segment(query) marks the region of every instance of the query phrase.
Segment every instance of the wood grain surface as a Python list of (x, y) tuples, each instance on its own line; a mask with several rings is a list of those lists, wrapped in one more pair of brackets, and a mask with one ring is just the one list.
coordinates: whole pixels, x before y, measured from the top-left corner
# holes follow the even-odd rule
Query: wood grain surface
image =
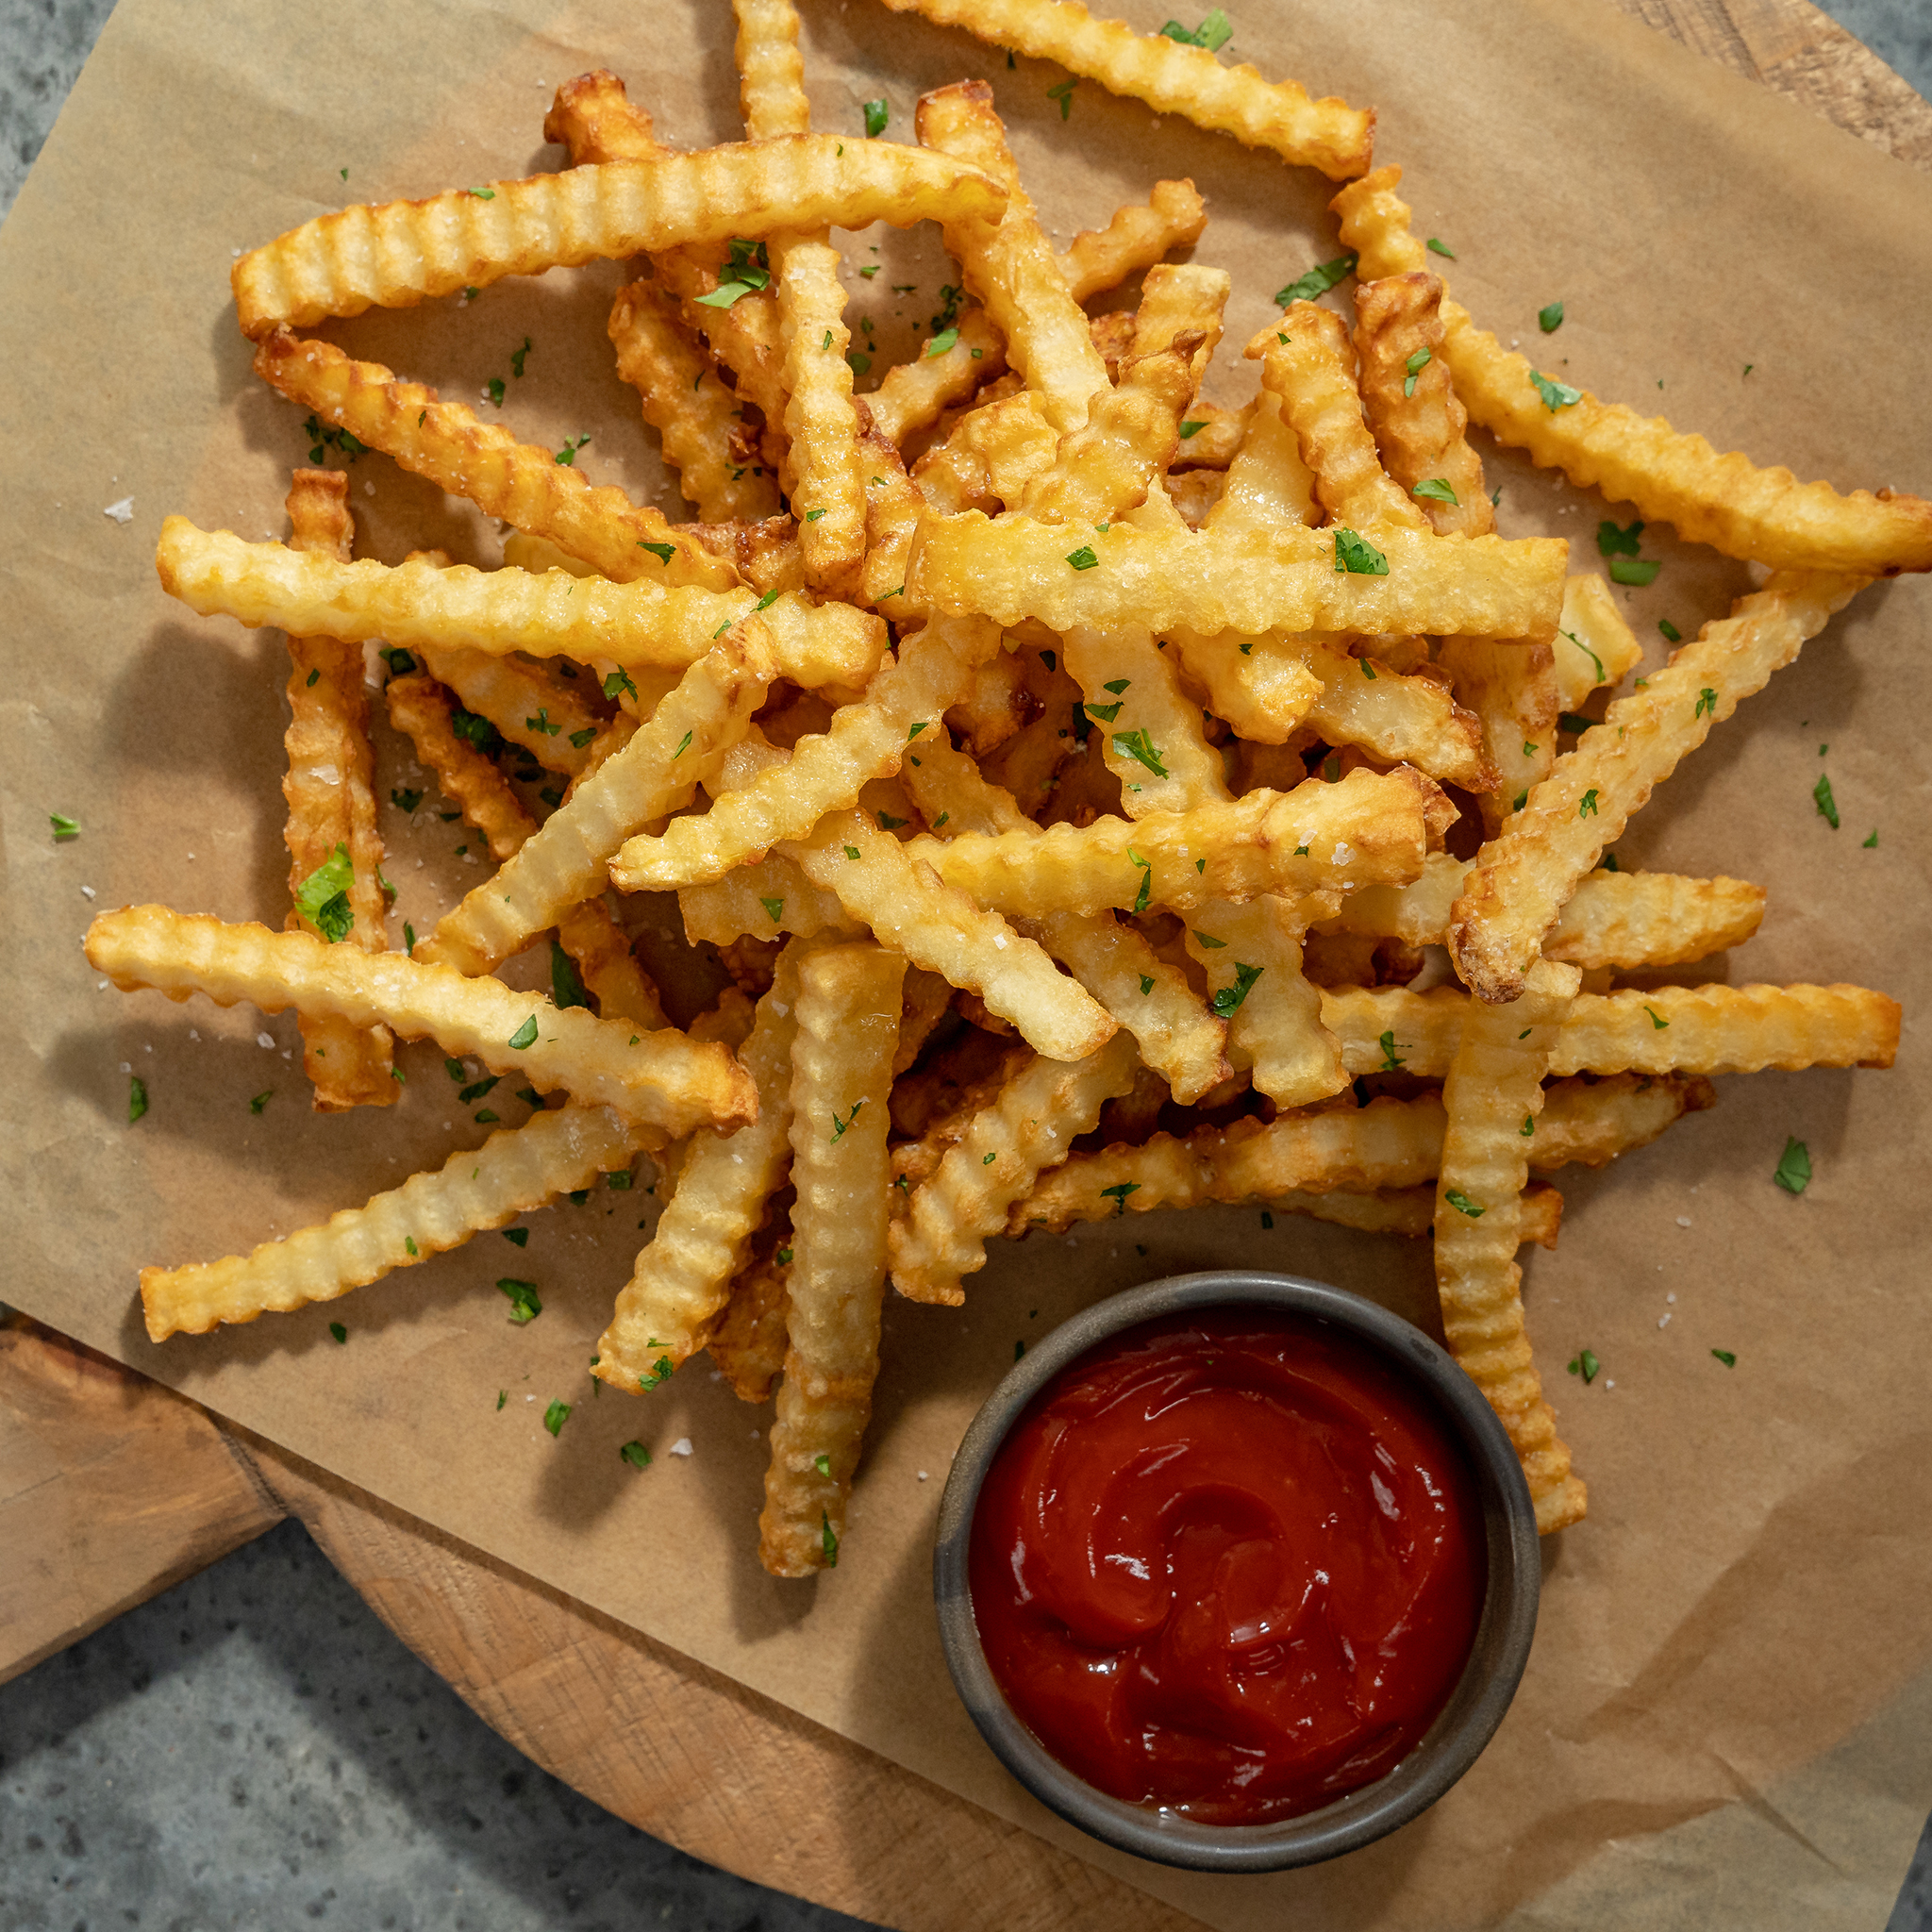
[[(501, 1734), (589, 1798), (658, 1836), (740, 1874), (908, 1932), (957, 1932), (965, 1924), (1111, 1932), (1124, 1924), (1160, 1932), (1196, 1923), (1024, 1832), (278, 1450), (216, 1422), (194, 1405), (17, 1317), (0, 1330), (0, 1605), (1, 1682), (293, 1514), (386, 1624)], [(1615, 0), (1624, 10), (1917, 167), (1932, 171), (1932, 106), (1808, 0)]]

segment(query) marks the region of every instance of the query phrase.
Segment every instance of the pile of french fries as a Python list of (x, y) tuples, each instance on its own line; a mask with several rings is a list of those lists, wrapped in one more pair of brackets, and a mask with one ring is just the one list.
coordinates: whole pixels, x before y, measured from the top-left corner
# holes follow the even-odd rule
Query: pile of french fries
[[(707, 1350), (741, 1397), (776, 1402), (759, 1554), (787, 1577), (835, 1563), (872, 1401), (884, 1291), (958, 1306), (991, 1239), (1198, 1202), (1259, 1202), (1361, 1228), (1433, 1238), (1447, 1342), (1510, 1430), (1546, 1531), (1585, 1512), (1525, 1332), (1517, 1248), (1557, 1239), (1557, 1169), (1607, 1162), (1709, 1102), (1714, 1073), (1891, 1061), (1899, 1008), (1857, 987), (1655, 987), (1652, 976), (1747, 940), (1765, 903), (1752, 884), (1598, 868), (1651, 791), (1873, 576), (1932, 567), (1932, 505), (1807, 485), (1540, 376), (1457, 308), (1410, 233), (1395, 167), (1371, 171), (1372, 115), (1220, 61), (1199, 35), (1138, 36), (1059, 0), (890, 0), (1328, 174), (1356, 275), (1355, 322), (1305, 299), (1244, 346), (1260, 386), (1240, 413), (1197, 401), (1231, 288), (1221, 269), (1166, 259), (1200, 241), (1207, 212), (1190, 182), (1169, 182), (1057, 255), (1037, 218), (984, 82), (927, 94), (912, 145), (810, 131), (792, 0), (735, 0), (745, 142), (675, 154), (608, 72), (569, 81), (544, 125), (565, 169), (316, 219), (237, 262), (233, 291), (261, 376), (300, 410), (477, 506), (508, 528), (501, 569), (356, 561), (341, 472), (296, 472), (286, 546), (167, 523), (157, 559), (165, 588), (195, 610), (288, 632), (290, 907), (280, 931), (134, 907), (95, 921), (87, 958), (118, 985), (297, 1011), (319, 1108), (391, 1102), (393, 1040), (429, 1039), (542, 1099), (525, 1122), (321, 1225), (232, 1258), (142, 1274), (155, 1339), (335, 1298), (650, 1155), (671, 1191), (597, 1348), (596, 1375), (636, 1393)], [(599, 257), (634, 263), (608, 322), (616, 358), (698, 518), (678, 525), (434, 392), (299, 331)], [(1632, 691), (1609, 697), (1642, 658), (1600, 576), (1571, 574), (1564, 542), (1498, 537), (1469, 424), (1770, 576)], [(386, 913), (363, 663), (370, 640), (385, 644), (388, 714), (497, 863), (428, 935), (396, 950)], [(940, 223), (968, 299), (922, 354), (856, 395), (835, 227)], [(680, 1032), (630, 942), (625, 895), (669, 890), (734, 987)], [(496, 969), (540, 942), (558, 948), (558, 1001), (513, 991)], [(568, 790), (541, 819), (487, 745), (498, 741)], [(1082, 305), (1140, 276), (1139, 307), (1094, 317)]]

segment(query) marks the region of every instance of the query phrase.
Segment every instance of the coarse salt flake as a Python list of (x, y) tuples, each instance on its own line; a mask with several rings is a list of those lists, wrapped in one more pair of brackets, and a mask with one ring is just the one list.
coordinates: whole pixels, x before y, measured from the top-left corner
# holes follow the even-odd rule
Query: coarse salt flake
[(134, 514), (133, 499), (131, 495), (106, 507), (103, 513), (124, 526), (131, 522)]
[(669, 1454), (684, 1457), (691, 1457), (693, 1453), (693, 1444), (689, 1437), (680, 1438), (670, 1446)]

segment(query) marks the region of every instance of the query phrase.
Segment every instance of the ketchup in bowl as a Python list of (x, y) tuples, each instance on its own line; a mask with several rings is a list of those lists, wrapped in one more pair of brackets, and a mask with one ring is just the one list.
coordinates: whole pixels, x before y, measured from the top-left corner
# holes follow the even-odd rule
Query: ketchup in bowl
[(1257, 1825), (1307, 1813), (1380, 1778), (1415, 1747), (1457, 1684), (1475, 1634), (1488, 1577), (1483, 1515), (1464, 1457), (1423, 1391), (1333, 1325), (1260, 1307), (1224, 1306), (1140, 1324), (1079, 1357), (1040, 1392), (1002, 1442), (978, 1493), (967, 1557), (972, 1607), (985, 1657), (1010, 1707), (1053, 1757), (1104, 1793), (1213, 1825)]

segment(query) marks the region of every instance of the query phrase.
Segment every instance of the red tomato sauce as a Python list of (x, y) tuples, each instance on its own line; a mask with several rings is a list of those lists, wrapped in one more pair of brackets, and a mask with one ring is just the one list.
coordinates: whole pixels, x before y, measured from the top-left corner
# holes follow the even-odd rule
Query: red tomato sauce
[(1323, 1324), (1258, 1308), (1219, 1308), (1143, 1324), (1088, 1353), (1042, 1391), (1002, 1444), (977, 1498), (968, 1562), (974, 1611), (986, 1657), (1011, 1707), (1053, 1756), (1105, 1793), (1214, 1824), (1256, 1824), (1311, 1811), (1382, 1776), (1415, 1746), (1456, 1686), (1471, 1648), (1488, 1579), (1483, 1518), (1464, 1457), (1427, 1397), (1364, 1345)]

